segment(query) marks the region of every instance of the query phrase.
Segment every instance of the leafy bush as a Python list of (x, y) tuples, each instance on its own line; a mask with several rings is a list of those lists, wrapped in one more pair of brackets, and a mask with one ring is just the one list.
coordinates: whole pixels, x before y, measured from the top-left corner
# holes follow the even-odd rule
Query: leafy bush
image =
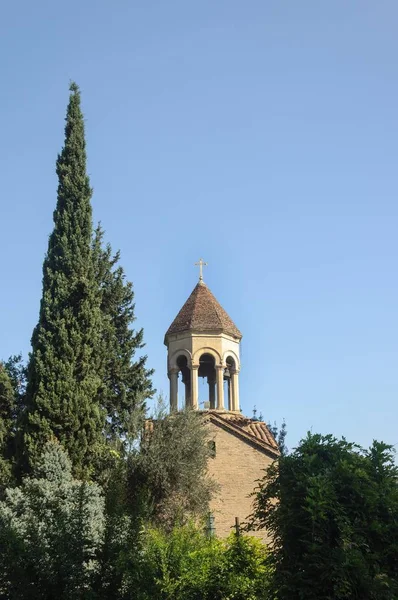
[(126, 599), (146, 600), (262, 600), (267, 598), (268, 567), (266, 563), (267, 553), (265, 546), (257, 539), (233, 534), (225, 541), (209, 538), (192, 524), (175, 528), (167, 533), (159, 529), (150, 529), (142, 534), (140, 558), (132, 571), (132, 575), (126, 583)]
[(26, 478), (20, 487), (7, 489), (5, 500), (0, 503), (0, 594), (9, 599), (73, 599), (94, 597), (92, 585), (99, 566), (99, 555), (104, 541), (104, 499), (98, 486), (72, 479), (70, 460), (57, 442), (49, 442), (31, 477)]
[(343, 439), (338, 441), (334, 437), (308, 434), (292, 454), (282, 457), (270, 467), (256, 494), (252, 527), (267, 528), (273, 537), (273, 551), (271, 557), (274, 566), (273, 589), (279, 600), (349, 600), (356, 598), (363, 600), (396, 600), (398, 596), (398, 469), (394, 462), (393, 449), (385, 444), (375, 442), (367, 452)]
[(161, 404), (155, 419), (147, 422), (147, 429), (142, 438), (139, 451), (132, 454), (129, 461), (129, 498), (134, 513), (155, 524), (172, 529), (176, 524), (187, 522), (188, 518), (202, 517), (208, 512), (210, 499), (217, 488), (215, 481), (208, 476), (209, 440), (209, 430), (204, 423), (202, 416), (197, 412), (189, 409), (178, 413), (168, 415), (164, 413)]

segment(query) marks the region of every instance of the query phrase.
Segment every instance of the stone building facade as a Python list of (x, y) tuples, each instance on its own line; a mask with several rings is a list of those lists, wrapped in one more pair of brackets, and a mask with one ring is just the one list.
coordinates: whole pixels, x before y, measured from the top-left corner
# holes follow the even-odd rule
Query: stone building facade
[[(277, 445), (265, 422), (245, 417), (241, 414), (239, 392), (240, 360), (240, 345), (242, 334), (205, 284), (201, 273), (200, 280), (168, 329), (164, 340), (168, 353), (168, 374), (170, 381), (170, 411), (176, 411), (185, 406), (201, 411), (210, 429), (214, 452), (209, 462), (209, 472), (219, 484), (219, 491), (211, 505), (216, 535), (224, 537), (230, 533), (237, 517), (243, 523), (252, 511), (252, 499), (250, 495), (267, 467), (280, 454)], [(199, 403), (198, 383), (201, 378), (206, 384), (208, 393), (203, 405)], [(267, 533), (259, 532), (260, 537), (265, 538)]]

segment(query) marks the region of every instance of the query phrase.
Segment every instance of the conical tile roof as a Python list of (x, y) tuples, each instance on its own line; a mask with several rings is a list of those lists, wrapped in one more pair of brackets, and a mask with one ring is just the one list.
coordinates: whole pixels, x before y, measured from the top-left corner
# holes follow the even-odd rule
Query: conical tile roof
[(241, 340), (242, 334), (202, 280), (198, 283), (172, 323), (166, 333), (165, 342), (169, 335), (179, 333), (184, 331), (207, 332), (224, 332)]

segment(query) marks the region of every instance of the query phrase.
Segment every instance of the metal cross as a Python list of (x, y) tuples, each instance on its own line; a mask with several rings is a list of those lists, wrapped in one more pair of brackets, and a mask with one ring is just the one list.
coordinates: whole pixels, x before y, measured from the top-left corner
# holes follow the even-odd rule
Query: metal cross
[(200, 282), (203, 281), (203, 266), (207, 266), (209, 264), (205, 262), (204, 262), (202, 258), (200, 258), (199, 262), (195, 263), (195, 266), (199, 266), (199, 270), (200, 274), (199, 279)]

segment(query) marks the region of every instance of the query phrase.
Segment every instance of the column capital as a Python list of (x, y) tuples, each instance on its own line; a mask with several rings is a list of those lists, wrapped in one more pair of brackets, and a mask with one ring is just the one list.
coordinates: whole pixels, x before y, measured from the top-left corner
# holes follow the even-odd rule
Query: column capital
[(173, 367), (169, 369), (168, 374), (169, 379), (171, 375), (172, 374), (178, 373), (176, 374), (178, 374), (180, 370), (179, 367)]
[(197, 364), (192, 364), (191, 367), (192, 370), (198, 370), (200, 365), (199, 364), (195, 365)]

